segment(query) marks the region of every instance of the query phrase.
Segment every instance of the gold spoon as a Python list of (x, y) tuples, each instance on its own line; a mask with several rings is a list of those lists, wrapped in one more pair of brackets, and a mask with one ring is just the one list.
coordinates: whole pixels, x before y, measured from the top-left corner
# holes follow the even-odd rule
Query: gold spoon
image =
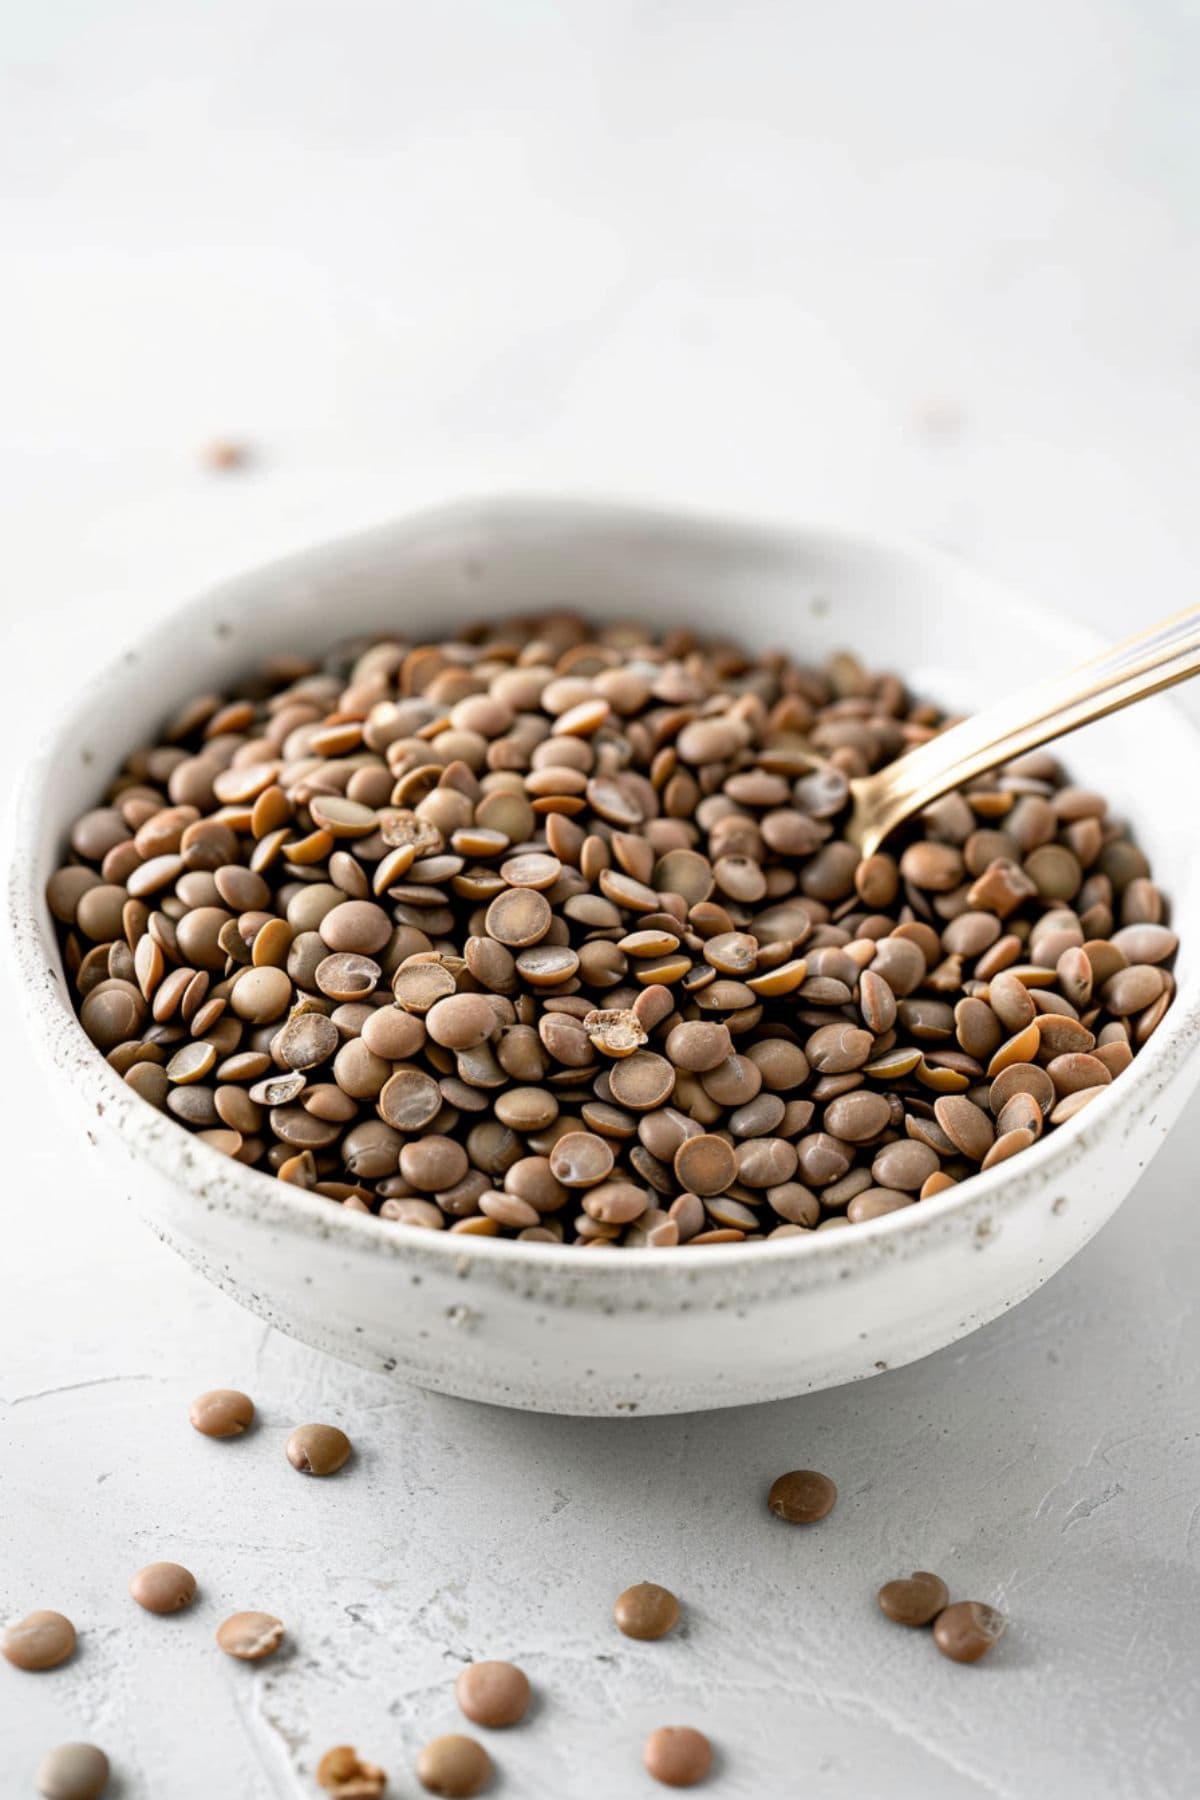
[(869, 857), (898, 825), (951, 789), (1064, 734), (1200, 673), (1200, 607), (1194, 607), (1164, 620), (1143, 633), (1110, 648), (1069, 673), (1038, 682), (950, 728), (868, 776), (850, 780), (852, 811), (845, 835)]

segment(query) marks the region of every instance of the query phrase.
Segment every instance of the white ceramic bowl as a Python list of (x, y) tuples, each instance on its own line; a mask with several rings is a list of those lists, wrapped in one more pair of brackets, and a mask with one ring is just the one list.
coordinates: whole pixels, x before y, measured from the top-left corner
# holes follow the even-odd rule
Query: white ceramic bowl
[(860, 1378), (924, 1355), (982, 1324), (1035, 1290), (1092, 1236), (1129, 1192), (1180, 1110), (1198, 1075), (1200, 868), (1195, 833), (1179, 829), (1200, 786), (1200, 736), (1167, 700), (1092, 728), (1069, 745), (1071, 766), (1134, 818), (1182, 937), (1177, 1001), (1134, 1066), (1083, 1114), (1018, 1158), (926, 1203), (851, 1230), (774, 1243), (677, 1251), (578, 1250), (407, 1230), (351, 1213), (222, 1158), (136, 1097), (87, 1042), (72, 1011), (42, 890), (72, 819), (89, 805), (129, 744), (147, 739), (174, 702), (244, 671), (280, 642), (311, 650), (374, 626), (435, 634), (468, 616), (555, 605), (712, 629), (815, 658), (844, 645), (904, 672), (917, 691), (958, 709), (1018, 686), (1037, 668), (1066, 666), (1093, 647), (1080, 633), (947, 559), (821, 531), (774, 531), (603, 506), (525, 501), (461, 505), (319, 549), (234, 581), (176, 611), (91, 687), (26, 774), (18, 808), (9, 916), (33, 1035), (62, 1097), (81, 1106), (93, 1152), (110, 1164), (131, 1203), (208, 1278), (277, 1327), (336, 1355), (455, 1395), (545, 1411), (606, 1414), (667, 1412), (765, 1400)]

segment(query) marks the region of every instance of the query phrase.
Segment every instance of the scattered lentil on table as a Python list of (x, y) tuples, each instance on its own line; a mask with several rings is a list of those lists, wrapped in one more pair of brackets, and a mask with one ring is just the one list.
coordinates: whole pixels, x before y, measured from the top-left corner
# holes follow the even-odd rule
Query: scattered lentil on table
[[(971, 1664), (987, 1654), (1005, 1631), (1006, 1621), (996, 1608), (975, 1600), (950, 1604), (946, 1582), (929, 1571), (915, 1571), (909, 1578), (889, 1581), (878, 1590), (878, 1605), (890, 1620), (909, 1627), (932, 1626), (933, 1641), (944, 1657)], [(518, 1666), (504, 1661), (479, 1661), (461, 1669), (454, 1688), (460, 1709), (472, 1722), (491, 1729), (511, 1727), (524, 1718), (532, 1698), (529, 1680)], [(430, 1742), (421, 1751), (415, 1770), (425, 1790), (452, 1800), (467, 1800), (489, 1785), (493, 1771), (489, 1754), (475, 1738), (449, 1733)], [(692, 1727), (660, 1727), (647, 1738), (642, 1757), (647, 1774), (665, 1786), (684, 1788), (704, 1781), (711, 1769), (714, 1751), (706, 1736)], [(65, 1744), (45, 1754), (36, 1781), (43, 1800), (99, 1800), (107, 1785), (110, 1766), (104, 1752), (89, 1744)], [(40, 1610), (7, 1627), (0, 1641), (4, 1657), (23, 1670), (47, 1669), (66, 1659), (76, 1646), (75, 1628), (62, 1614)], [(614, 1604), (614, 1622), (627, 1637), (649, 1641), (665, 1637), (680, 1621), (680, 1604), (675, 1595), (655, 1582), (641, 1582), (623, 1591)], [(837, 1502), (835, 1483), (815, 1470), (794, 1470), (776, 1479), (767, 1497), (770, 1511), (790, 1523), (812, 1523), (826, 1516)], [(380, 1800), (388, 1784), (385, 1771), (344, 1744), (326, 1751), (315, 1770), (318, 1786), (344, 1800)], [(263, 1612), (247, 1611), (227, 1617), (215, 1633), (221, 1649), (238, 1660), (257, 1662), (276, 1653), (285, 1635), (281, 1620)], [(196, 1595), (196, 1579), (181, 1565), (162, 1561), (142, 1567), (129, 1583), (133, 1598), (148, 1611), (165, 1614), (187, 1607)], [(287, 1442), (288, 1459), (305, 1472), (323, 1474), (342, 1466), (351, 1452), (350, 1441), (336, 1426), (297, 1427)], [(196, 1428), (221, 1437), (244, 1429), (254, 1415), (252, 1403), (236, 1390), (217, 1390), (194, 1401), (190, 1414)], [(567, 1145), (567, 1173), (596, 1175), (588, 1146)]]
[(505, 1661), (482, 1661), (469, 1664), (458, 1675), (455, 1685), (456, 1699), (461, 1710), (473, 1723), (490, 1728), (507, 1728), (516, 1724), (525, 1716), (532, 1698), (529, 1679), (519, 1667)]
[(492, 1765), (487, 1752), (477, 1740), (463, 1734), (447, 1734), (434, 1739), (423, 1748), (418, 1758), (416, 1770), (419, 1781), (430, 1792), (450, 1800), (467, 1800), (483, 1791), (491, 1779)]
[(777, 1477), (769, 1492), (766, 1504), (773, 1515), (789, 1523), (809, 1524), (820, 1521), (831, 1512), (837, 1500), (837, 1487), (830, 1478), (814, 1470), (796, 1470)]
[(194, 1575), (183, 1566), (173, 1562), (165, 1561), (146, 1565), (135, 1574), (129, 1585), (130, 1594), (139, 1605), (151, 1613), (165, 1615), (177, 1612), (189, 1606), (196, 1596), (197, 1583)]
[(712, 1745), (704, 1734), (691, 1727), (662, 1727), (650, 1734), (644, 1746), (643, 1761), (647, 1772), (657, 1781), (666, 1786), (681, 1788), (693, 1786), (705, 1779), (712, 1766)]
[(10, 1664), (19, 1669), (30, 1672), (42, 1672), (59, 1666), (73, 1654), (77, 1643), (75, 1627), (67, 1617), (54, 1610), (39, 1609), (12, 1623), (0, 1635), (0, 1652)]
[(844, 838), (851, 780), (926, 740), (943, 722), (937, 709), (845, 654), (816, 669), (731, 644), (556, 614), (477, 625), (441, 642), (357, 641), (315, 661), (286, 648), (232, 692), (197, 694), (167, 721), (156, 743), (133, 748), (99, 804), (78, 819), (47, 893), (84, 1030), (132, 1089), (222, 1153), (389, 1225), (594, 1246), (707, 1247), (861, 1224), (922, 1202), (1026, 1149), (1103, 1093), (1155, 1030), (1172, 998), (1176, 939), (1145, 857), (1100, 795), (1067, 782), (1054, 756), (1040, 750), (941, 798), (868, 858)]
[(218, 1627), (215, 1640), (225, 1653), (238, 1660), (255, 1662), (267, 1658), (280, 1648), (285, 1634), (282, 1622), (273, 1616), (260, 1611), (249, 1610), (231, 1615)]
[(108, 1785), (110, 1770), (109, 1759), (102, 1749), (88, 1743), (72, 1742), (55, 1747), (46, 1753), (39, 1764), (36, 1777), (37, 1791), (43, 1800), (100, 1800)]
[(877, 1598), (881, 1610), (891, 1621), (910, 1627), (922, 1627), (931, 1624), (949, 1604), (949, 1591), (944, 1581), (935, 1574), (925, 1571), (916, 1571), (909, 1578), (892, 1580), (880, 1588)]
[(323, 1424), (311, 1424), (298, 1427), (290, 1434), (286, 1446), (286, 1455), (292, 1466), (301, 1472), (316, 1476), (326, 1476), (337, 1472), (346, 1464), (352, 1452), (351, 1440), (340, 1428)]
[(246, 1394), (230, 1389), (219, 1389), (207, 1392), (194, 1399), (189, 1409), (189, 1419), (194, 1428), (203, 1435), (219, 1439), (242, 1436), (254, 1422), (255, 1410), (253, 1402)]
[(614, 1604), (613, 1615), (618, 1628), (625, 1636), (642, 1641), (655, 1641), (668, 1635), (678, 1624), (681, 1616), (680, 1602), (673, 1593), (656, 1583), (642, 1582), (624, 1590)]
[(933, 1625), (934, 1642), (941, 1653), (949, 1659), (962, 1663), (974, 1663), (990, 1651), (1005, 1631), (1007, 1621), (998, 1610), (985, 1603), (974, 1601), (965, 1601), (952, 1604), (940, 1612)]

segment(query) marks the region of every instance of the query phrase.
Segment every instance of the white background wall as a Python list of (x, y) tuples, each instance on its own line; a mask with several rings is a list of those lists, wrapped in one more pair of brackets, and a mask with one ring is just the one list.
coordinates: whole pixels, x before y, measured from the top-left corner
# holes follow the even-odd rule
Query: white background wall
[[(432, 499), (483, 489), (592, 490), (789, 518), (835, 516), (942, 540), (1113, 635), (1195, 599), (1200, 17), (1185, 0), (939, 0), (716, 4), (447, 0), (441, 4), (61, 3), (7, 10), (0, 49), (0, 501), (4, 548), (2, 753), (16, 760), (56, 696), (176, 597), (253, 560)], [(453, 1719), (444, 1695), (460, 1654), (518, 1654), (548, 1694), (541, 1717), (505, 1750), (511, 1796), (641, 1793), (633, 1746), (661, 1718), (708, 1719), (723, 1748), (722, 1795), (1185, 1796), (1200, 1787), (1195, 1644), (1200, 1542), (1194, 1124), (1184, 1127), (1116, 1224), (1047, 1292), (964, 1347), (855, 1391), (742, 1415), (614, 1426), (519, 1421), (391, 1390), (294, 1350), (202, 1287), (77, 1170), (12, 1024), (0, 1036), (9, 1164), (0, 1255), (0, 1615), (58, 1603), (89, 1630), (76, 1665), (37, 1682), (0, 1668), (0, 1793), (25, 1794), (41, 1746), (93, 1734), (121, 1761), (123, 1799), (307, 1794), (319, 1751), (348, 1735), (389, 1765), (403, 1797), (414, 1746)], [(1014, 1634), (987, 1670), (939, 1668), (872, 1619), (862, 1570), (918, 1560), (1011, 1607)], [(849, 1497), (845, 1534), (783, 1588), (745, 1489), (799, 1459), (832, 1469)], [(653, 1569), (693, 1601), (691, 1635), (648, 1661), (604, 1629), (611, 1587)], [(188, 1393), (218, 1380), (251, 1386), (269, 1412), (267, 1434), (219, 1467), (180, 1422)], [(265, 1604), (295, 1624), (298, 1655), (257, 1681), (204, 1647), (223, 1609)], [(289, 1420), (339, 1413), (368, 1452), (354, 1480), (304, 1488), (277, 1453)], [(123, 1581), (153, 1553), (195, 1566), (209, 1598), (188, 1624), (131, 1618)], [(218, 434), (252, 441), (256, 465), (222, 480), (197, 465), (198, 446)]]

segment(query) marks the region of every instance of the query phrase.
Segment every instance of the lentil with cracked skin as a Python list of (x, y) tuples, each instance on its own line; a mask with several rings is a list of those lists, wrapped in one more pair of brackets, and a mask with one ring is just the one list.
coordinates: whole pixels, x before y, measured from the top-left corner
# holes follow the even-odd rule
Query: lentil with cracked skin
[(349, 1459), (352, 1452), (351, 1441), (340, 1428), (323, 1424), (308, 1424), (297, 1427), (290, 1435), (286, 1445), (286, 1455), (292, 1466), (300, 1472), (315, 1476), (327, 1476), (340, 1470)]
[(1030, 753), (933, 803), (865, 860), (845, 837), (851, 782), (929, 739), (943, 722), (937, 710), (844, 653), (820, 668), (693, 634), (552, 613), (472, 625), (437, 643), (385, 637), (339, 645), (317, 661), (284, 654), (229, 693), (197, 695), (138, 747), (75, 827), (46, 891), (83, 1030), (133, 1091), (218, 1152), (395, 1229), (429, 1229), (628, 1249), (752, 1242), (882, 1219), (1012, 1158), (1104, 1096), (1158, 1025), (1174, 993), (1175, 936), (1145, 860), (1099, 794), (1069, 784), (1049, 751)]
[(218, 1629), (215, 1637), (219, 1646), (227, 1654), (237, 1660), (255, 1662), (270, 1656), (278, 1650), (285, 1636), (282, 1622), (274, 1616), (258, 1611), (245, 1611), (229, 1616)]
[(1003, 1634), (1006, 1627), (1006, 1619), (998, 1610), (983, 1602), (964, 1601), (951, 1604), (939, 1613), (933, 1624), (933, 1637), (938, 1650), (949, 1659), (962, 1663), (973, 1663), (988, 1653)]

